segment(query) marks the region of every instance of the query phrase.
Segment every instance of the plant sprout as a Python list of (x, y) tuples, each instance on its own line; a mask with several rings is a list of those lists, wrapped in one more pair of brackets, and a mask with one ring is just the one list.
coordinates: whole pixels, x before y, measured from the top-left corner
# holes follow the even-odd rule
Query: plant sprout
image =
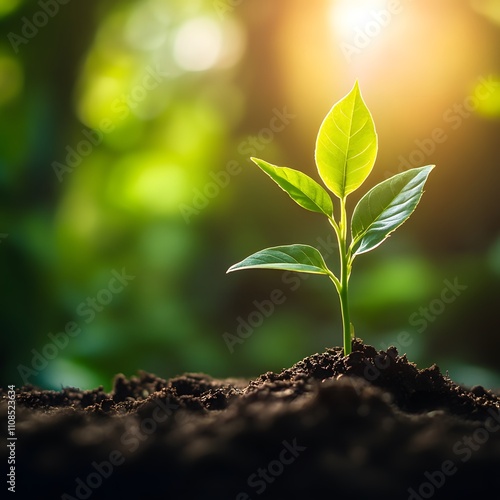
[(279, 167), (257, 158), (250, 159), (276, 182), (297, 204), (306, 209), (326, 216), (335, 233), (338, 243), (340, 262), (340, 275), (336, 276), (327, 266), (319, 250), (309, 245), (295, 244), (268, 248), (257, 252), (229, 268), (227, 272), (245, 269), (274, 269), (325, 275), (330, 278), (339, 296), (342, 315), (344, 354), (350, 354), (354, 331), (349, 314), (349, 283), (353, 262), (356, 257), (377, 247), (397, 228), (406, 221), (415, 209), (423, 193), (424, 185), (434, 165), (411, 169), (395, 175), (372, 188), (360, 200), (353, 210), (350, 227), (346, 207), (347, 196), (359, 188), (371, 172), (377, 155), (378, 139), (372, 117), (362, 97), (357, 80), (352, 90), (332, 107), (320, 127), (316, 142), (315, 160), (319, 174), (325, 185), (339, 200), (339, 215), (335, 218), (332, 199), (326, 190), (310, 177), (299, 171), (285, 167)]

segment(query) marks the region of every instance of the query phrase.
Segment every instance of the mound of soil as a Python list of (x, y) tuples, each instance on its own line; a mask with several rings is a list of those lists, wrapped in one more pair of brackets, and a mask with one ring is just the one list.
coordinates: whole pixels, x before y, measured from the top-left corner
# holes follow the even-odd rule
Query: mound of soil
[[(233, 379), (217, 380), (203, 374), (188, 374), (167, 380), (143, 372), (129, 380), (122, 375), (116, 376), (111, 394), (100, 388), (88, 392), (68, 387), (60, 392), (39, 390), (27, 385), (16, 393), (16, 436), (14, 456), (7, 447), (1, 447), (2, 463), (7, 464), (9, 456), (15, 458), (15, 489), (18, 499), (188, 499), (247, 500), (260, 498), (283, 499), (406, 499), (499, 497), (496, 475), (500, 459), (500, 396), (479, 386), (469, 389), (456, 385), (435, 366), (421, 370), (392, 348), (381, 352), (356, 340), (351, 355), (344, 357), (341, 349), (332, 349), (308, 357), (280, 373), (266, 373), (251, 381)], [(7, 422), (7, 388), (2, 389), (0, 411), (2, 422)]]

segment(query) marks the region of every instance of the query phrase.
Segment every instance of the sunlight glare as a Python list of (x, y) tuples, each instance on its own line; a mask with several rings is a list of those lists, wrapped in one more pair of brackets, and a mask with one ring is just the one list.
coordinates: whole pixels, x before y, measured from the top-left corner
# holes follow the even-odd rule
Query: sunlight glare
[(341, 38), (351, 37), (357, 29), (363, 30), (367, 23), (373, 20), (373, 14), (378, 12), (384, 9), (386, 5), (386, 1), (382, 0), (337, 0), (332, 5), (330, 21), (331, 21), (331, 26), (337, 36)]

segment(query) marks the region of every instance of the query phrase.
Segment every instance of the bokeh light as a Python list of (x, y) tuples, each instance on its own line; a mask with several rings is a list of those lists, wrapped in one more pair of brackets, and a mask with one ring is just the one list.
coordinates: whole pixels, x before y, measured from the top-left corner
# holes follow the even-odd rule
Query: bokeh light
[(2, 0), (2, 2), (0, 5), (0, 17), (5, 16), (15, 11), (21, 4), (23, 0)]
[(178, 65), (183, 69), (189, 71), (204, 71), (214, 66), (220, 56), (222, 49), (222, 33), (216, 22), (205, 18), (199, 18), (188, 21), (179, 28), (174, 45), (174, 57)]
[(9, 103), (20, 95), (22, 91), (24, 77), (23, 72), (23, 68), (18, 60), (4, 53), (0, 52), (0, 106)]

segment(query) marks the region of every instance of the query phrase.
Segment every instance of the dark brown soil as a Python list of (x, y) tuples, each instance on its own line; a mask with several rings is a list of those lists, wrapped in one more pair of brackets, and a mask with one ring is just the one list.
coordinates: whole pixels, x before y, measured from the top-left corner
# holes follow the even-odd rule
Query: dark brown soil
[[(269, 372), (252, 381), (217, 380), (203, 374), (187, 374), (167, 381), (142, 371), (137, 379), (117, 375), (111, 394), (100, 388), (90, 391), (67, 388), (59, 392), (44, 391), (28, 386), (17, 392), (16, 457), (16, 499), (190, 499), (245, 500), (261, 498), (282, 499), (398, 499), (443, 498), (452, 499), (499, 498), (497, 473), (500, 463), (500, 396), (478, 386), (468, 390), (455, 384), (435, 366), (420, 371), (393, 348), (384, 353), (355, 340), (353, 353), (345, 358), (339, 348), (308, 357), (278, 374)], [(1, 390), (1, 422), (7, 422), (7, 388)], [(2, 464), (7, 464), (6, 448), (2, 445)]]

